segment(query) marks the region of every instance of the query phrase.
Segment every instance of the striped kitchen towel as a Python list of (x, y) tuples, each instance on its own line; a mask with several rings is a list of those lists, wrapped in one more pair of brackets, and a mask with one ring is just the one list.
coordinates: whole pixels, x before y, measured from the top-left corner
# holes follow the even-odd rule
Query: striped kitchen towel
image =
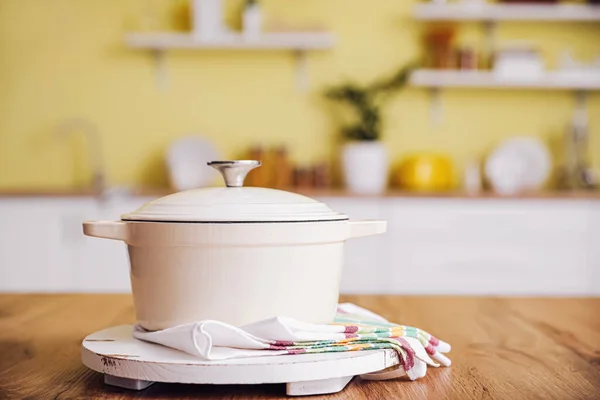
[(452, 363), (443, 353), (450, 352), (451, 346), (418, 328), (390, 323), (382, 317), (351, 303), (339, 304), (334, 324), (322, 325), (306, 323), (285, 317), (275, 317), (238, 328), (218, 321), (208, 320), (178, 326), (159, 331), (147, 331), (137, 325), (133, 333), (134, 337), (180, 350), (206, 360), (219, 360), (235, 358), (295, 354), (391, 349), (395, 350), (400, 357), (401, 365), (396, 370), (366, 375), (366, 379), (390, 379), (405, 375), (413, 380), (424, 376), (428, 366), (448, 366)]

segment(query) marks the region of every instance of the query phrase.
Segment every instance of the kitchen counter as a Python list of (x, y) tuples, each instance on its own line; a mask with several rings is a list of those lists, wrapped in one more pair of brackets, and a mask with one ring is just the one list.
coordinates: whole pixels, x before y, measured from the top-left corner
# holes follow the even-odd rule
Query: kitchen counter
[[(449, 368), (429, 369), (426, 378), (413, 382), (402, 380), (367, 382), (357, 378), (341, 393), (310, 399), (336, 399), (359, 398), (382, 399), (473, 399), (492, 398), (513, 399), (552, 398), (564, 400), (597, 398), (600, 391), (600, 299), (549, 299), (369, 296), (361, 295), (342, 298), (370, 309), (394, 321), (423, 328), (454, 346), (449, 355), (454, 364)], [(133, 322), (134, 312), (131, 297), (127, 295), (0, 295), (0, 399), (121, 399), (138, 398), (141, 393), (104, 385), (102, 375), (85, 368), (80, 362), (80, 342), (86, 335), (106, 327)], [(157, 383), (144, 390), (140, 396), (153, 399), (197, 399), (201, 398), (256, 399), (284, 398), (284, 385), (202, 386)]]
[[(487, 191), (472, 195), (460, 190), (441, 192), (418, 192), (394, 189), (387, 191), (382, 194), (356, 194), (344, 189), (335, 188), (327, 189), (301, 189), (289, 188), (287, 190), (311, 197), (320, 198), (332, 197), (337, 198), (430, 198), (441, 199), (446, 198), (469, 199), (594, 199), (600, 200), (600, 190), (578, 190), (568, 191), (548, 190), (527, 192), (514, 195), (501, 195), (495, 192)], [(0, 189), (0, 198), (29, 197), (51, 198), (56, 197), (93, 197), (98, 195), (93, 190), (81, 189)], [(165, 188), (140, 187), (123, 194), (129, 196), (153, 197), (157, 198), (175, 193), (173, 189)], [(115, 195), (124, 195), (117, 192)]]

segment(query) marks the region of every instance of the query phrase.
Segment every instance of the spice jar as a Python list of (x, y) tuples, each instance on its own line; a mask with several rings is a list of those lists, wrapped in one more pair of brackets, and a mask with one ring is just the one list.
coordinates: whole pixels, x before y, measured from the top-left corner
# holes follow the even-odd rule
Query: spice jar
[(332, 181), (330, 164), (326, 162), (319, 162), (314, 167), (314, 184), (315, 188), (330, 188), (332, 185)]
[(444, 27), (442, 28), (437, 28), (430, 30), (426, 36), (426, 43), (430, 67), (438, 69), (448, 69), (455, 68), (456, 64), (456, 60), (453, 48), (452, 47), (452, 42), (454, 35), (454, 30), (451, 28)]
[(292, 175), (292, 170), (288, 156), (287, 148), (285, 146), (281, 146), (275, 149), (274, 160), (274, 170), (273, 183), (275, 188), (279, 189), (283, 189), (291, 187)]
[(314, 173), (312, 168), (308, 167), (296, 167), (294, 170), (294, 185), (296, 189), (314, 189)]
[(458, 58), (457, 63), (460, 70), (474, 70), (478, 69), (478, 56), (475, 50), (471, 47), (463, 47), (458, 50), (457, 54)]

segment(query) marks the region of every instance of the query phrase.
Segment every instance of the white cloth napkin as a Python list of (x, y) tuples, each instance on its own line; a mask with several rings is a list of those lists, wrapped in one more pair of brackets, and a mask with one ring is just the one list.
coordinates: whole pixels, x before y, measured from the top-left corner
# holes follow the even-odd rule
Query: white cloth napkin
[(451, 350), (450, 345), (437, 339), (426, 332), (416, 328), (393, 324), (376, 314), (350, 303), (339, 304), (335, 322), (330, 325), (321, 325), (306, 323), (285, 317), (275, 317), (247, 325), (239, 328), (219, 321), (209, 320), (186, 324), (159, 331), (147, 331), (139, 326), (135, 326), (133, 336), (139, 339), (177, 349), (205, 360), (218, 360), (249, 357), (312, 353), (382, 349), (395, 349), (403, 362), (395, 371), (365, 375), (365, 379), (390, 379), (405, 375), (414, 380), (425, 375), (428, 365), (435, 367), (440, 365), (449, 366), (452, 362), (443, 354)]

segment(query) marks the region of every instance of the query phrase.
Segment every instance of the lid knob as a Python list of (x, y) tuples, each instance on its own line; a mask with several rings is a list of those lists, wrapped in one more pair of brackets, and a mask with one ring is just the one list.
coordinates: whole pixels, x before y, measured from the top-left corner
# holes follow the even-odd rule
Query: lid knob
[(215, 161), (207, 162), (208, 165), (218, 170), (222, 175), (227, 187), (242, 187), (246, 176), (251, 170), (261, 165), (261, 161), (251, 160), (233, 160), (231, 161)]

